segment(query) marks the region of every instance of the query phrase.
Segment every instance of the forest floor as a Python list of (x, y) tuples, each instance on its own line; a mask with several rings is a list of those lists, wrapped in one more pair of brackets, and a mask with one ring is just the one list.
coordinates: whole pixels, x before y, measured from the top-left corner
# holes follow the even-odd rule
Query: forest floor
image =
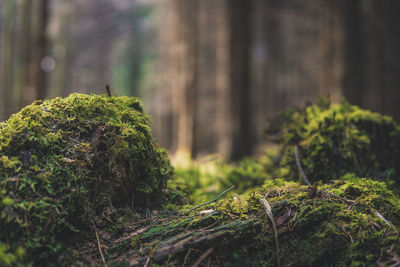
[(157, 146), (151, 136), (148, 120), (139, 101), (134, 98), (74, 94), (67, 98), (58, 98), (32, 104), (0, 125), (0, 266), (94, 266), (98, 265), (121, 266), (400, 266), (399, 230), (400, 226), (400, 126), (389, 117), (363, 110), (344, 102), (336, 105), (321, 100), (318, 104), (287, 112), (270, 122), (266, 131), (268, 138), (277, 144), (266, 149), (263, 155), (231, 163), (211, 158), (198, 162), (186, 158), (171, 165), (166, 152)]

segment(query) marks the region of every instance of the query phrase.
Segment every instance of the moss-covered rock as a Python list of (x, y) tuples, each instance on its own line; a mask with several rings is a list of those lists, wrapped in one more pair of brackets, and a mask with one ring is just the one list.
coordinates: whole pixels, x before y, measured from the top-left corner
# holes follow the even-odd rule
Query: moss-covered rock
[(283, 147), (283, 158), (281, 165), (284, 174), (291, 179), (299, 179), (299, 174), (294, 153), (294, 145), (298, 146), (300, 162), (306, 174), (311, 182), (320, 181), (327, 181), (338, 178), (347, 173), (354, 173), (358, 176), (383, 177), (395, 176), (399, 174), (400, 168), (400, 126), (390, 117), (361, 109), (344, 101), (340, 104), (333, 105), (328, 101), (321, 100), (317, 105), (309, 105), (304, 108), (293, 111), (287, 111), (269, 126), (269, 134), (279, 132), (279, 140)]
[(165, 199), (164, 189), (172, 171), (166, 152), (162, 150), (154, 143), (148, 124), (148, 117), (144, 114), (140, 101), (130, 97), (108, 97), (93, 95), (73, 94), (68, 97), (36, 102), (26, 107), (6, 121), (0, 124), (0, 241), (4, 242), (11, 251), (21, 247), (25, 249), (28, 262), (57, 262), (56, 258), (67, 241), (74, 242), (73, 233), (83, 234), (93, 222), (112, 217), (117, 208), (129, 207), (136, 210), (149, 208), (160, 207)]

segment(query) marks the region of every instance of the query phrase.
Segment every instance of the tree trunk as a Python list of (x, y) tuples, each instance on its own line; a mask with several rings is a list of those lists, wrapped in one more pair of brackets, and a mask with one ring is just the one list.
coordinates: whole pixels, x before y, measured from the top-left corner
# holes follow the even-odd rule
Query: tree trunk
[(33, 2), (32, 3), (32, 20), (31, 29), (32, 33), (31, 44), (31, 49), (30, 53), (31, 57), (31, 60), (29, 68), (29, 79), (28, 86), (26, 96), (29, 97), (25, 100), (27, 104), (28, 103), (35, 99), (43, 99), (47, 96), (46, 83), (46, 74), (42, 68), (42, 61), (46, 55), (47, 49), (47, 35), (48, 9), (48, 0), (38, 0)]
[(15, 65), (13, 71), (14, 75), (13, 90), (14, 96), (12, 104), (16, 108), (22, 108), (26, 104), (29, 104), (31, 101), (28, 103), (24, 103), (25, 95), (25, 91), (27, 86), (29, 70), (29, 64), (31, 57), (30, 51), (31, 37), (31, 23), (32, 11), (31, 13), (32, 2), (28, 0), (18, 0), (16, 19), (17, 19), (17, 30), (15, 46), (16, 52), (14, 61)]
[(173, 88), (174, 92), (173, 101), (175, 121), (174, 130), (176, 129), (174, 137), (175, 144), (173, 149), (177, 153), (186, 153), (195, 154), (195, 143), (197, 106), (196, 94), (197, 96), (198, 71), (198, 0), (175, 0), (173, 3), (175, 10), (177, 19), (176, 23), (177, 31), (177, 39), (175, 44), (179, 49), (179, 66), (178, 64), (179, 71), (176, 78), (178, 80), (175, 88)]
[(230, 98), (230, 116), (232, 136), (231, 145), (231, 149), (229, 157), (232, 160), (238, 160), (247, 155), (251, 154), (253, 148), (253, 144), (251, 124), (252, 114), (251, 116), (250, 101), (251, 91), (250, 74), (251, 72), (250, 67), (251, 29), (251, 21), (252, 1), (233, 0), (229, 2), (228, 10), (230, 37), (230, 91), (229, 100)]
[(345, 27), (345, 67), (343, 93), (350, 103), (354, 104), (393, 116), (398, 120), (400, 119), (400, 112), (398, 108), (398, 103), (400, 100), (399, 86), (400, 80), (398, 73), (400, 69), (400, 62), (397, 60), (400, 54), (396, 48), (400, 43), (400, 32), (397, 26), (400, 21), (397, 15), (400, 6), (397, 2), (373, 0), (361, 1), (345, 1), (344, 13)]
[(15, 26), (16, 18), (15, 14), (16, 8), (16, 2), (12, 1), (5, 1), (0, 3), (2, 8), (0, 11), (1, 24), (0, 35), (1, 33), (0, 42), (1, 40), (0, 49), (0, 91), (1, 95), (0, 116), (0, 120), (4, 120), (8, 118), (13, 112), (13, 94), (12, 96), (13, 88), (13, 72), (14, 60), (13, 62), (14, 48)]

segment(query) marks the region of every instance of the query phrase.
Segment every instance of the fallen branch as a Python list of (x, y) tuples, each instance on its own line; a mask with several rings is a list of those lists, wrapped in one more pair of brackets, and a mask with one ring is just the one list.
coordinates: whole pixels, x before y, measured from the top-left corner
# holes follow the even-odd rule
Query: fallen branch
[(187, 212), (185, 213), (189, 214), (192, 211), (196, 209), (209, 204), (216, 201), (222, 196), (233, 189), (236, 186), (232, 185), (229, 189), (226, 190), (221, 193), (216, 197), (213, 200), (203, 203), (192, 208)]
[(298, 151), (298, 147), (296, 144), (294, 147), (294, 152), (297, 166), (299, 171), (302, 176), (303, 179), (307, 185), (311, 185), (311, 184), (308, 179), (301, 165), (301, 164)]
[(271, 207), (268, 201), (264, 198), (260, 200), (260, 201), (264, 208), (272, 224), (274, 233), (275, 242), (276, 254), (277, 262), (277, 266), (280, 267), (279, 249), (279, 245), (278, 234), (274, 218), (273, 216)]

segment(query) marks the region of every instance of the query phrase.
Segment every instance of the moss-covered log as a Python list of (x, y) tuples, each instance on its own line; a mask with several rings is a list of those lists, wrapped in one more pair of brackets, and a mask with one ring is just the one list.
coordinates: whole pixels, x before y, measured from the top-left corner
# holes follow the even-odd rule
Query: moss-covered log
[[(147, 263), (164, 266), (192, 266), (198, 264), (202, 266), (277, 266), (277, 256), (282, 266), (369, 266), (388, 263), (398, 260), (400, 245), (398, 238), (398, 230), (400, 226), (400, 199), (389, 190), (384, 183), (348, 176), (331, 184), (319, 186), (303, 186), (296, 183), (289, 183), (282, 180), (270, 180), (261, 188), (250, 191), (243, 195), (237, 195), (201, 208), (190, 213), (166, 214), (130, 223), (125, 233), (101, 241), (107, 253), (106, 261), (113, 264), (122, 263), (133, 266), (141, 266)], [(265, 197), (271, 206), (278, 235), (279, 250), (277, 255), (272, 224), (259, 201)], [(99, 251), (94, 242), (80, 252), (84, 259), (98, 259)]]

